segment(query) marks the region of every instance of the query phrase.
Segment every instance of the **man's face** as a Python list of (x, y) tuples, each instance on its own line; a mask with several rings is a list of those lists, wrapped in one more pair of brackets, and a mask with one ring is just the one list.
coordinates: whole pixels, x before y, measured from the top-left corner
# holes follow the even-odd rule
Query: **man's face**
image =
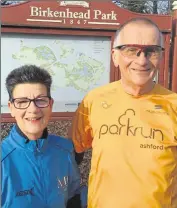
[[(161, 56), (158, 56), (160, 57), (154, 59), (150, 59), (148, 56), (146, 57), (144, 52), (141, 52), (140, 55), (133, 58), (128, 57), (124, 56), (121, 52), (121, 50), (116, 49), (112, 49), (112, 56), (114, 64), (117, 68), (119, 65), (119, 67), (121, 74), (121, 78), (124, 83), (129, 85), (141, 87), (143, 86), (152, 85), (152, 82), (156, 74), (160, 64)], [(154, 27), (150, 25), (138, 24), (133, 23), (128, 25), (121, 31), (121, 32), (117, 42), (117, 46), (122, 45), (130, 44), (134, 44), (142, 46), (155, 45), (161, 46), (159, 31)]]
[[(12, 116), (15, 117), (17, 123), (22, 132), (30, 139), (34, 140), (40, 138), (43, 132), (47, 125), (51, 115), (53, 103), (53, 102), (52, 98), (49, 102), (49, 103), (48, 107), (42, 108), (37, 107), (34, 102), (31, 102), (28, 108), (24, 109), (19, 109), (15, 108), (14, 103), (9, 102), (8, 104)], [(47, 89), (45, 85), (41, 84), (31, 84), (25, 83), (27, 84), (19, 84), (14, 88), (13, 95), (13, 99), (20, 98), (27, 98), (32, 99), (37, 98), (41, 99), (45, 98), (42, 96), (47, 96)], [(25, 101), (23, 100), (16, 100), (18, 101), (16, 105), (24, 105)], [(44, 101), (40, 101), (41, 103)]]

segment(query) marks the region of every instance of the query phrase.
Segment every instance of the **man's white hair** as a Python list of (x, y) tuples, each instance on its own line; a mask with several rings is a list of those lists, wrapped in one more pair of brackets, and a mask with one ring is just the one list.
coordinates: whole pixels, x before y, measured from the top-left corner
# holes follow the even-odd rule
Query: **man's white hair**
[(142, 23), (151, 25), (157, 28), (159, 32), (160, 46), (164, 47), (164, 40), (163, 35), (159, 28), (154, 22), (147, 18), (142, 17), (144, 18), (139, 17), (141, 18), (135, 18), (131, 19), (127, 22), (125, 22), (122, 26), (121, 24), (120, 28), (116, 31), (114, 40), (113, 44), (113, 48), (115, 48), (117, 46), (120, 36), (121, 31), (123, 31), (124, 27), (132, 23), (136, 23), (140, 22)]

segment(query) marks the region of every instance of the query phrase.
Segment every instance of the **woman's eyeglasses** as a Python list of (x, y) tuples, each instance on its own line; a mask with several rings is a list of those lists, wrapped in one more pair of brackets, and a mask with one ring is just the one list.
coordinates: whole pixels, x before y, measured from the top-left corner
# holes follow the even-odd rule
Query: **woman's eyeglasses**
[(35, 102), (33, 103), (39, 108), (45, 108), (49, 106), (51, 98), (50, 96), (43, 96), (36, 98), (32, 99), (26, 98), (17, 98), (11, 99), (11, 101), (14, 105), (15, 108), (20, 109), (27, 109), (30, 105), (31, 102)]

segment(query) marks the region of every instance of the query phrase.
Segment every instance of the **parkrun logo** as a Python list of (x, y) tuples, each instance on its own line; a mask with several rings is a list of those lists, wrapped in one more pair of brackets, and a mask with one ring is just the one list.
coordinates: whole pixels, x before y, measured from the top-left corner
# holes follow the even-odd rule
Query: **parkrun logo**
[[(89, 19), (91, 18), (90, 9), (87, 9), (86, 12), (73, 12), (68, 8), (64, 10), (66, 11), (54, 11), (49, 7), (45, 10), (44, 10), (40, 7), (31, 6), (30, 15), (32, 17), (42, 17), (59, 18), (64, 18), (81, 19)], [(98, 20), (99, 18), (102, 20), (117, 20), (117, 14), (113, 11), (112, 11), (109, 13), (104, 13), (100, 10), (93, 10), (93, 18), (94, 20)]]
[(164, 140), (164, 136), (163, 132), (159, 129), (143, 127), (144, 126), (137, 126), (133, 125), (133, 117), (137, 116), (136, 115), (135, 111), (132, 109), (127, 109), (123, 114), (118, 117), (118, 123), (113, 123), (115, 124), (109, 125), (105, 124), (101, 125), (99, 132), (99, 139), (100, 139), (105, 135), (109, 134), (116, 135), (122, 135), (126, 134), (128, 136), (141, 136), (142, 138), (153, 139), (157, 139), (157, 138), (162, 141)]

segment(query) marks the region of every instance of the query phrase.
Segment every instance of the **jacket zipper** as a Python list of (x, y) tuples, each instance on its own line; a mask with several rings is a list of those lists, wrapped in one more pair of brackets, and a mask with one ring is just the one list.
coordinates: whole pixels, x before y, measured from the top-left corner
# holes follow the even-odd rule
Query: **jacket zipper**
[[(38, 156), (40, 168), (40, 175), (42, 179), (43, 177), (44, 180), (45, 175), (45, 173), (43, 169), (43, 163), (42, 165), (43, 161), (41, 157), (42, 157), (41, 153), (39, 157)], [(47, 193), (45, 182), (45, 180), (42, 181), (44, 182), (41, 183), (43, 187), (44, 201), (45, 199), (46, 205), (47, 203), (47, 195), (46, 191)], [(40, 153), (41, 152), (39, 148), (39, 144), (37, 139), (36, 142), (36, 150)]]
[(40, 151), (38, 141), (36, 139), (36, 148), (39, 153)]

